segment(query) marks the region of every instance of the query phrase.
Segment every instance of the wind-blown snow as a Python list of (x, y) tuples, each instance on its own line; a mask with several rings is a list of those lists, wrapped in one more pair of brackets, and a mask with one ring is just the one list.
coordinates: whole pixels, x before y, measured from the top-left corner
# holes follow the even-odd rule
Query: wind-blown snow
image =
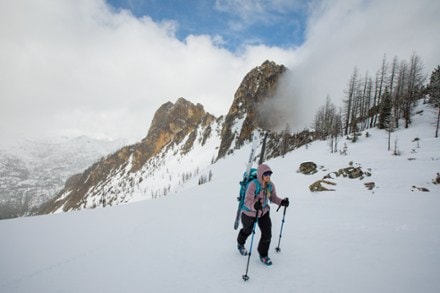
[[(340, 150), (347, 143), (347, 155), (331, 154), (327, 142), (316, 142), (268, 162), (274, 171), (273, 178), (280, 196), (289, 196), (291, 204), (287, 211), (281, 244), (281, 253), (275, 253), (283, 214), (272, 207), (273, 237), (270, 253), (274, 265), (266, 268), (259, 262), (255, 248), (251, 257), (248, 282), (243, 281), (247, 258), (240, 255), (236, 249), (237, 231), (233, 230), (238, 182), (243, 172), (249, 151), (246, 147), (200, 171), (213, 170), (212, 182), (198, 186), (196, 176), (186, 183), (180, 191), (157, 200), (148, 200), (109, 208), (0, 221), (0, 257), (2, 264), (0, 271), (0, 292), (271, 292), (440, 292), (440, 281), (438, 274), (440, 267), (440, 186), (431, 183), (440, 169), (440, 139), (434, 137), (434, 110), (421, 106), (424, 112), (414, 117), (413, 125), (408, 129), (400, 129), (392, 134), (393, 146), (396, 137), (401, 156), (395, 156), (387, 148), (387, 132), (374, 129), (369, 131), (370, 137), (363, 136), (354, 144), (344, 140), (339, 143)], [(329, 173), (349, 166), (350, 162), (364, 170), (370, 170), (372, 175), (363, 179), (336, 178), (333, 192), (311, 193), (308, 188), (310, 184)], [(297, 172), (300, 162), (313, 161), (321, 168), (315, 175), (303, 175)], [(375, 189), (369, 190), (363, 185), (367, 182), (375, 182)], [(427, 188), (430, 192), (422, 192), (417, 187)], [(261, 236), (257, 230), (256, 241)]]

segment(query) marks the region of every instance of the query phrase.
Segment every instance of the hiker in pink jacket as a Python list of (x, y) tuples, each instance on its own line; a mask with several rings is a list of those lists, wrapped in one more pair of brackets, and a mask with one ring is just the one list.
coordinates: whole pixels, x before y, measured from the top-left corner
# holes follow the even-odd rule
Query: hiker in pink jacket
[(277, 195), (274, 183), (270, 181), (272, 173), (273, 173), (269, 166), (262, 164), (258, 166), (257, 173), (257, 181), (250, 182), (247, 189), (246, 194), (243, 211), (241, 216), (242, 224), (242, 228), (239, 232), (237, 239), (238, 244), (237, 245), (239, 252), (243, 255), (247, 255), (248, 253), (245, 247), (244, 247), (246, 240), (252, 233), (256, 215), (258, 215), (258, 223), (261, 233), (261, 237), (257, 248), (262, 262), (267, 265), (271, 265), (272, 263), (268, 255), (272, 234), (272, 226), (270, 216), (270, 210), (269, 201), (282, 206), (289, 206), (289, 202), (288, 198), (281, 199)]

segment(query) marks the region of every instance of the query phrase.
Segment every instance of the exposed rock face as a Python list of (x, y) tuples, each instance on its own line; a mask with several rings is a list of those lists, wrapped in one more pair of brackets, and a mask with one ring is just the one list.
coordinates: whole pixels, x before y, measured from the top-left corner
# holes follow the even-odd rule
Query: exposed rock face
[(170, 102), (164, 104), (156, 111), (146, 138), (139, 144), (135, 148), (133, 159), (133, 167), (132, 171), (137, 171), (144, 165), (147, 160), (161, 151), (165, 146), (179, 143), (190, 133), (192, 133), (185, 149), (186, 153), (189, 150), (195, 138), (195, 130), (200, 124), (204, 127), (208, 126), (216, 118), (210, 114), (205, 112), (203, 106), (199, 104), (195, 105), (180, 97), (174, 105)]
[[(173, 182), (172, 176), (163, 167), (169, 155), (180, 158), (191, 151), (194, 145), (198, 145), (198, 150), (215, 134), (216, 139), (220, 138), (220, 146), (212, 150), (217, 159), (223, 157), (233, 150), (238, 149), (251, 139), (252, 133), (257, 129), (267, 130), (265, 127), (269, 121), (265, 121), (261, 110), (265, 102), (273, 103), (280, 77), (287, 69), (282, 65), (278, 65), (273, 62), (265, 61), (262, 65), (251, 70), (244, 78), (234, 97), (233, 102), (226, 117), (216, 118), (204, 110), (203, 106), (199, 104), (195, 105), (182, 98), (178, 99), (175, 104), (169, 102), (162, 105), (156, 112), (146, 137), (140, 142), (134, 145), (128, 146), (94, 164), (83, 173), (76, 175), (69, 180), (63, 190), (44, 208), (43, 213), (48, 213), (61, 210), (65, 211), (86, 208), (111, 205), (130, 201), (132, 194), (149, 193), (154, 197), (157, 193), (148, 187), (149, 178), (154, 178), (156, 168), (161, 168), (162, 178), (167, 177)], [(266, 152), (268, 158), (277, 156), (300, 145), (312, 140), (312, 136), (308, 133), (295, 135), (271, 133), (268, 138)], [(186, 180), (188, 174), (182, 171), (176, 176)], [(169, 191), (171, 185), (160, 187)]]
[[(273, 62), (265, 61), (262, 65), (251, 70), (244, 78), (241, 84), (235, 94), (233, 102), (225, 119), (222, 131), (222, 139), (218, 154), (218, 158), (222, 158), (232, 149), (241, 147), (246, 140), (250, 140), (253, 131), (259, 126), (264, 129), (264, 121), (261, 121), (259, 115), (259, 107), (266, 99), (270, 99), (275, 95), (277, 83), (281, 75), (286, 71), (286, 67), (282, 65), (278, 65)], [(235, 146), (232, 145), (235, 139)]]
[[(195, 105), (183, 98), (179, 98), (175, 104), (169, 102), (164, 104), (156, 111), (146, 138), (137, 144), (125, 147), (94, 164), (83, 173), (72, 176), (66, 183), (65, 187), (55, 198), (44, 206), (41, 212), (42, 214), (54, 212), (61, 208), (65, 211), (70, 210), (76, 210), (84, 207), (88, 197), (104, 192), (107, 196), (112, 193), (111, 181), (113, 176), (118, 173), (120, 178), (125, 173), (133, 173), (137, 172), (151, 159), (162, 151), (177, 144), (181, 143), (186, 136), (188, 138), (180, 152), (185, 153), (190, 150), (197, 136), (196, 129), (200, 128), (204, 129), (203, 136), (200, 140), (203, 144), (210, 132), (210, 123), (217, 118), (204, 111), (203, 106), (199, 104)], [(121, 202), (117, 194), (112, 197), (103, 198), (96, 204), (103, 206), (110, 205), (114, 202)], [(131, 181), (128, 185), (133, 184)]]

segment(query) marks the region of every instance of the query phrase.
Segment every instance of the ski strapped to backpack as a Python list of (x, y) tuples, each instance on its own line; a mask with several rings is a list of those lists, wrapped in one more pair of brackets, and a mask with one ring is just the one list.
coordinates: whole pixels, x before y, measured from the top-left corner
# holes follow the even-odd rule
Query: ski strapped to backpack
[[(247, 178), (250, 177), (251, 172), (252, 168), (252, 164), (255, 154), (258, 143), (257, 137), (255, 134), (252, 141), (252, 146), (250, 155), (247, 164), (246, 172), (244, 174), (244, 178), (242, 182), (248, 182)], [(239, 197), (236, 198), (239, 202), (236, 214), (236, 216), (234, 224), (234, 228), (235, 230), (238, 228), (240, 219), (241, 211), (243, 206), (244, 198), (241, 201), (242, 194), (242, 190), (243, 186), (241, 186)], [(242, 184), (241, 181), (240, 184)]]
[[(259, 183), (257, 179), (257, 168), (252, 168), (252, 164), (255, 154), (258, 142), (255, 134), (253, 138), (251, 152), (249, 158), (246, 171), (243, 175), (243, 179), (240, 183), (240, 190), (239, 195), (237, 199), (239, 203), (238, 206), (234, 225), (234, 229), (237, 230), (240, 220), (240, 216), (243, 209), (248, 209), (244, 204), (244, 200), (246, 195), (246, 191), (248, 186), (250, 182), (254, 181), (256, 185), (256, 189), (255, 196), (259, 193), (261, 188)], [(266, 141), (268, 134), (266, 131), (263, 141), (259, 160), (259, 164), (263, 164)]]

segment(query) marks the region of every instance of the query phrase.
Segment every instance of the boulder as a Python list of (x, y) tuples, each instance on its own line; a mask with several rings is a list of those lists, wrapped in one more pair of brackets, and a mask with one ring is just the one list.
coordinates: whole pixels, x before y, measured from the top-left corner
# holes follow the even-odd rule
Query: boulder
[(309, 186), (310, 191), (314, 192), (327, 191), (335, 191), (335, 189), (330, 189), (322, 185), (325, 184), (332, 185), (336, 185), (336, 183), (325, 180), (318, 180)]
[(368, 183), (364, 183), (364, 184), (368, 190), (373, 190), (375, 187), (375, 182), (366, 182)]
[(304, 162), (302, 163), (301, 163), (298, 171), (303, 174), (308, 175), (314, 174), (317, 173), (317, 165), (313, 162)]

